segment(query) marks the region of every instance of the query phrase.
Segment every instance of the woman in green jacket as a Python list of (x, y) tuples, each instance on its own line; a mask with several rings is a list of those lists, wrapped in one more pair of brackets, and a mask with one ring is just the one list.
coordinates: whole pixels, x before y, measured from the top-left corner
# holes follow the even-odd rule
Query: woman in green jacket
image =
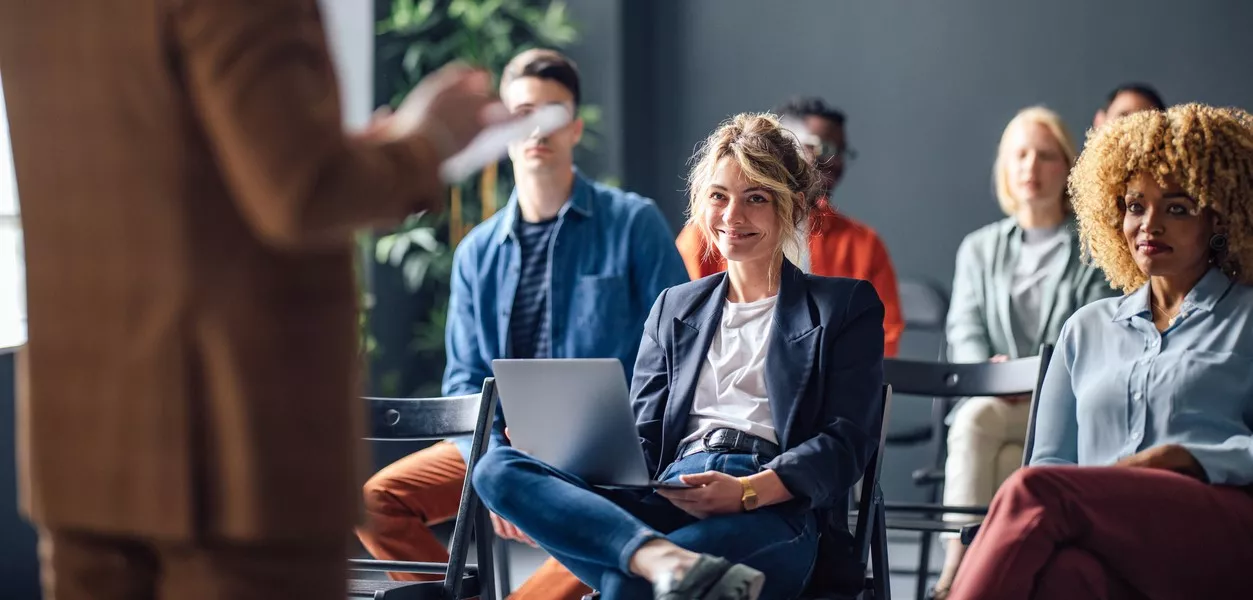
[[(1007, 218), (981, 228), (968, 235), (958, 249), (951, 304), (946, 327), (950, 361), (957, 362), (995, 362), (1037, 355), (1040, 345), (1054, 343), (1065, 320), (1080, 307), (1096, 299), (1116, 295), (1101, 271), (1082, 260), (1074, 219), (1065, 190), (1066, 178), (1077, 155), (1075, 145), (1059, 115), (1040, 106), (1021, 110), (1003, 131), (994, 168), (996, 196)], [(1029, 396), (1017, 397), (982, 397), (965, 399), (951, 414), (943, 502), (952, 506), (987, 506), (999, 486), (1021, 463), (1029, 413)], [(960, 563), (964, 548), (956, 537), (947, 542), (946, 562), (933, 596), (943, 599)], [(972, 517), (952, 514), (945, 519), (964, 523)]]

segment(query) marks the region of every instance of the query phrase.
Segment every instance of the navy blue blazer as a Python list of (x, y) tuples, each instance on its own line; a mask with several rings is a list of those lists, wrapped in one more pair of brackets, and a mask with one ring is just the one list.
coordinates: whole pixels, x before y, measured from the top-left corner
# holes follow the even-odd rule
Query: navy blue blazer
[[(870, 282), (860, 280), (807, 275), (785, 260), (781, 270), (781, 280), (766, 364), (766, 387), (782, 453), (763, 467), (774, 470), (798, 502), (811, 509), (844, 507), (852, 485), (859, 480), (875, 449), (882, 416), (884, 335), (883, 326), (884, 307)], [(725, 272), (666, 289), (657, 299), (646, 322), (632, 381), (632, 397), (641, 443), (655, 477), (675, 459), (680, 441), (685, 436), (698, 377), (720, 322), (729, 284)]]

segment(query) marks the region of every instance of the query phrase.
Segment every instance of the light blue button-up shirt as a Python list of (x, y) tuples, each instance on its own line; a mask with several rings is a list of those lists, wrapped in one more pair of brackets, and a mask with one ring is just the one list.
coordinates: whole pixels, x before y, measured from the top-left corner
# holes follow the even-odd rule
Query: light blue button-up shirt
[(1196, 458), (1213, 484), (1242, 485), (1253, 483), (1253, 287), (1234, 283), (1217, 270), (1210, 270), (1186, 296), (1177, 320), (1164, 332), (1158, 333), (1151, 319), (1149, 284), (1124, 297), (1100, 300), (1077, 311), (1064, 326), (1040, 393), (1032, 465), (1110, 465), (1143, 449), (1166, 444), (1180, 444)]

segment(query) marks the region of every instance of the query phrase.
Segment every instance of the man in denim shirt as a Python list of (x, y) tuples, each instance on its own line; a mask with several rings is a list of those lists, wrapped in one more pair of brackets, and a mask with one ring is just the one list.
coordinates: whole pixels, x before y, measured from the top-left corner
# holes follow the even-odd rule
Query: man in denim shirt
[[(446, 338), (448, 361), (442, 388), (446, 396), (478, 393), (494, 358), (618, 358), (630, 379), (645, 320), (657, 296), (665, 288), (689, 280), (672, 233), (653, 201), (589, 181), (574, 168), (572, 153), (582, 134), (583, 121), (577, 120), (544, 138), (534, 137), (509, 149), (517, 184), (506, 208), (473, 229), (456, 248)], [(368, 524), (358, 534), (369, 551), (379, 559), (445, 562), (448, 554), (428, 526), (455, 517), (465, 476), (468, 440), (441, 443), (397, 461), (374, 476), (364, 487)], [(580, 100), (578, 74), (573, 62), (555, 51), (531, 50), (512, 59), (501, 78), (501, 97), (515, 115), (554, 103), (576, 112)], [(551, 558), (512, 598), (516, 599), (577, 600), (590, 590)], [(530, 542), (511, 525), (494, 517), (497, 533), (505, 538)], [(423, 578), (419, 575), (392, 574), (397, 578)]]

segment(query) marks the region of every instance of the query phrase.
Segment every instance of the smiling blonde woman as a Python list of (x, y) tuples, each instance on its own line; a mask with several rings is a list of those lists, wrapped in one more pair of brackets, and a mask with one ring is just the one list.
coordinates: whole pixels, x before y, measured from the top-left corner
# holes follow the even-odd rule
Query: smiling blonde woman
[[(718, 128), (703, 145), (690, 179), (691, 218), (728, 262), (728, 271), (667, 289), (656, 302), (644, 329), (631, 389), (642, 450), (657, 480), (686, 483), (692, 488), (651, 493), (613, 492), (595, 488), (509, 447), (492, 449), (475, 470), (474, 482), (489, 507), (518, 528), (607, 599), (792, 599), (806, 590), (817, 557), (819, 535), (833, 548), (848, 540), (846, 498), (874, 452), (882, 412), (883, 306), (867, 281), (806, 275), (784, 257), (797, 244), (820, 181), (793, 136), (769, 115), (740, 115)], [(827, 580), (841, 563), (832, 555), (812, 587), (828, 588), (839, 583)], [(853, 564), (849, 581), (860, 586), (864, 574)]]

